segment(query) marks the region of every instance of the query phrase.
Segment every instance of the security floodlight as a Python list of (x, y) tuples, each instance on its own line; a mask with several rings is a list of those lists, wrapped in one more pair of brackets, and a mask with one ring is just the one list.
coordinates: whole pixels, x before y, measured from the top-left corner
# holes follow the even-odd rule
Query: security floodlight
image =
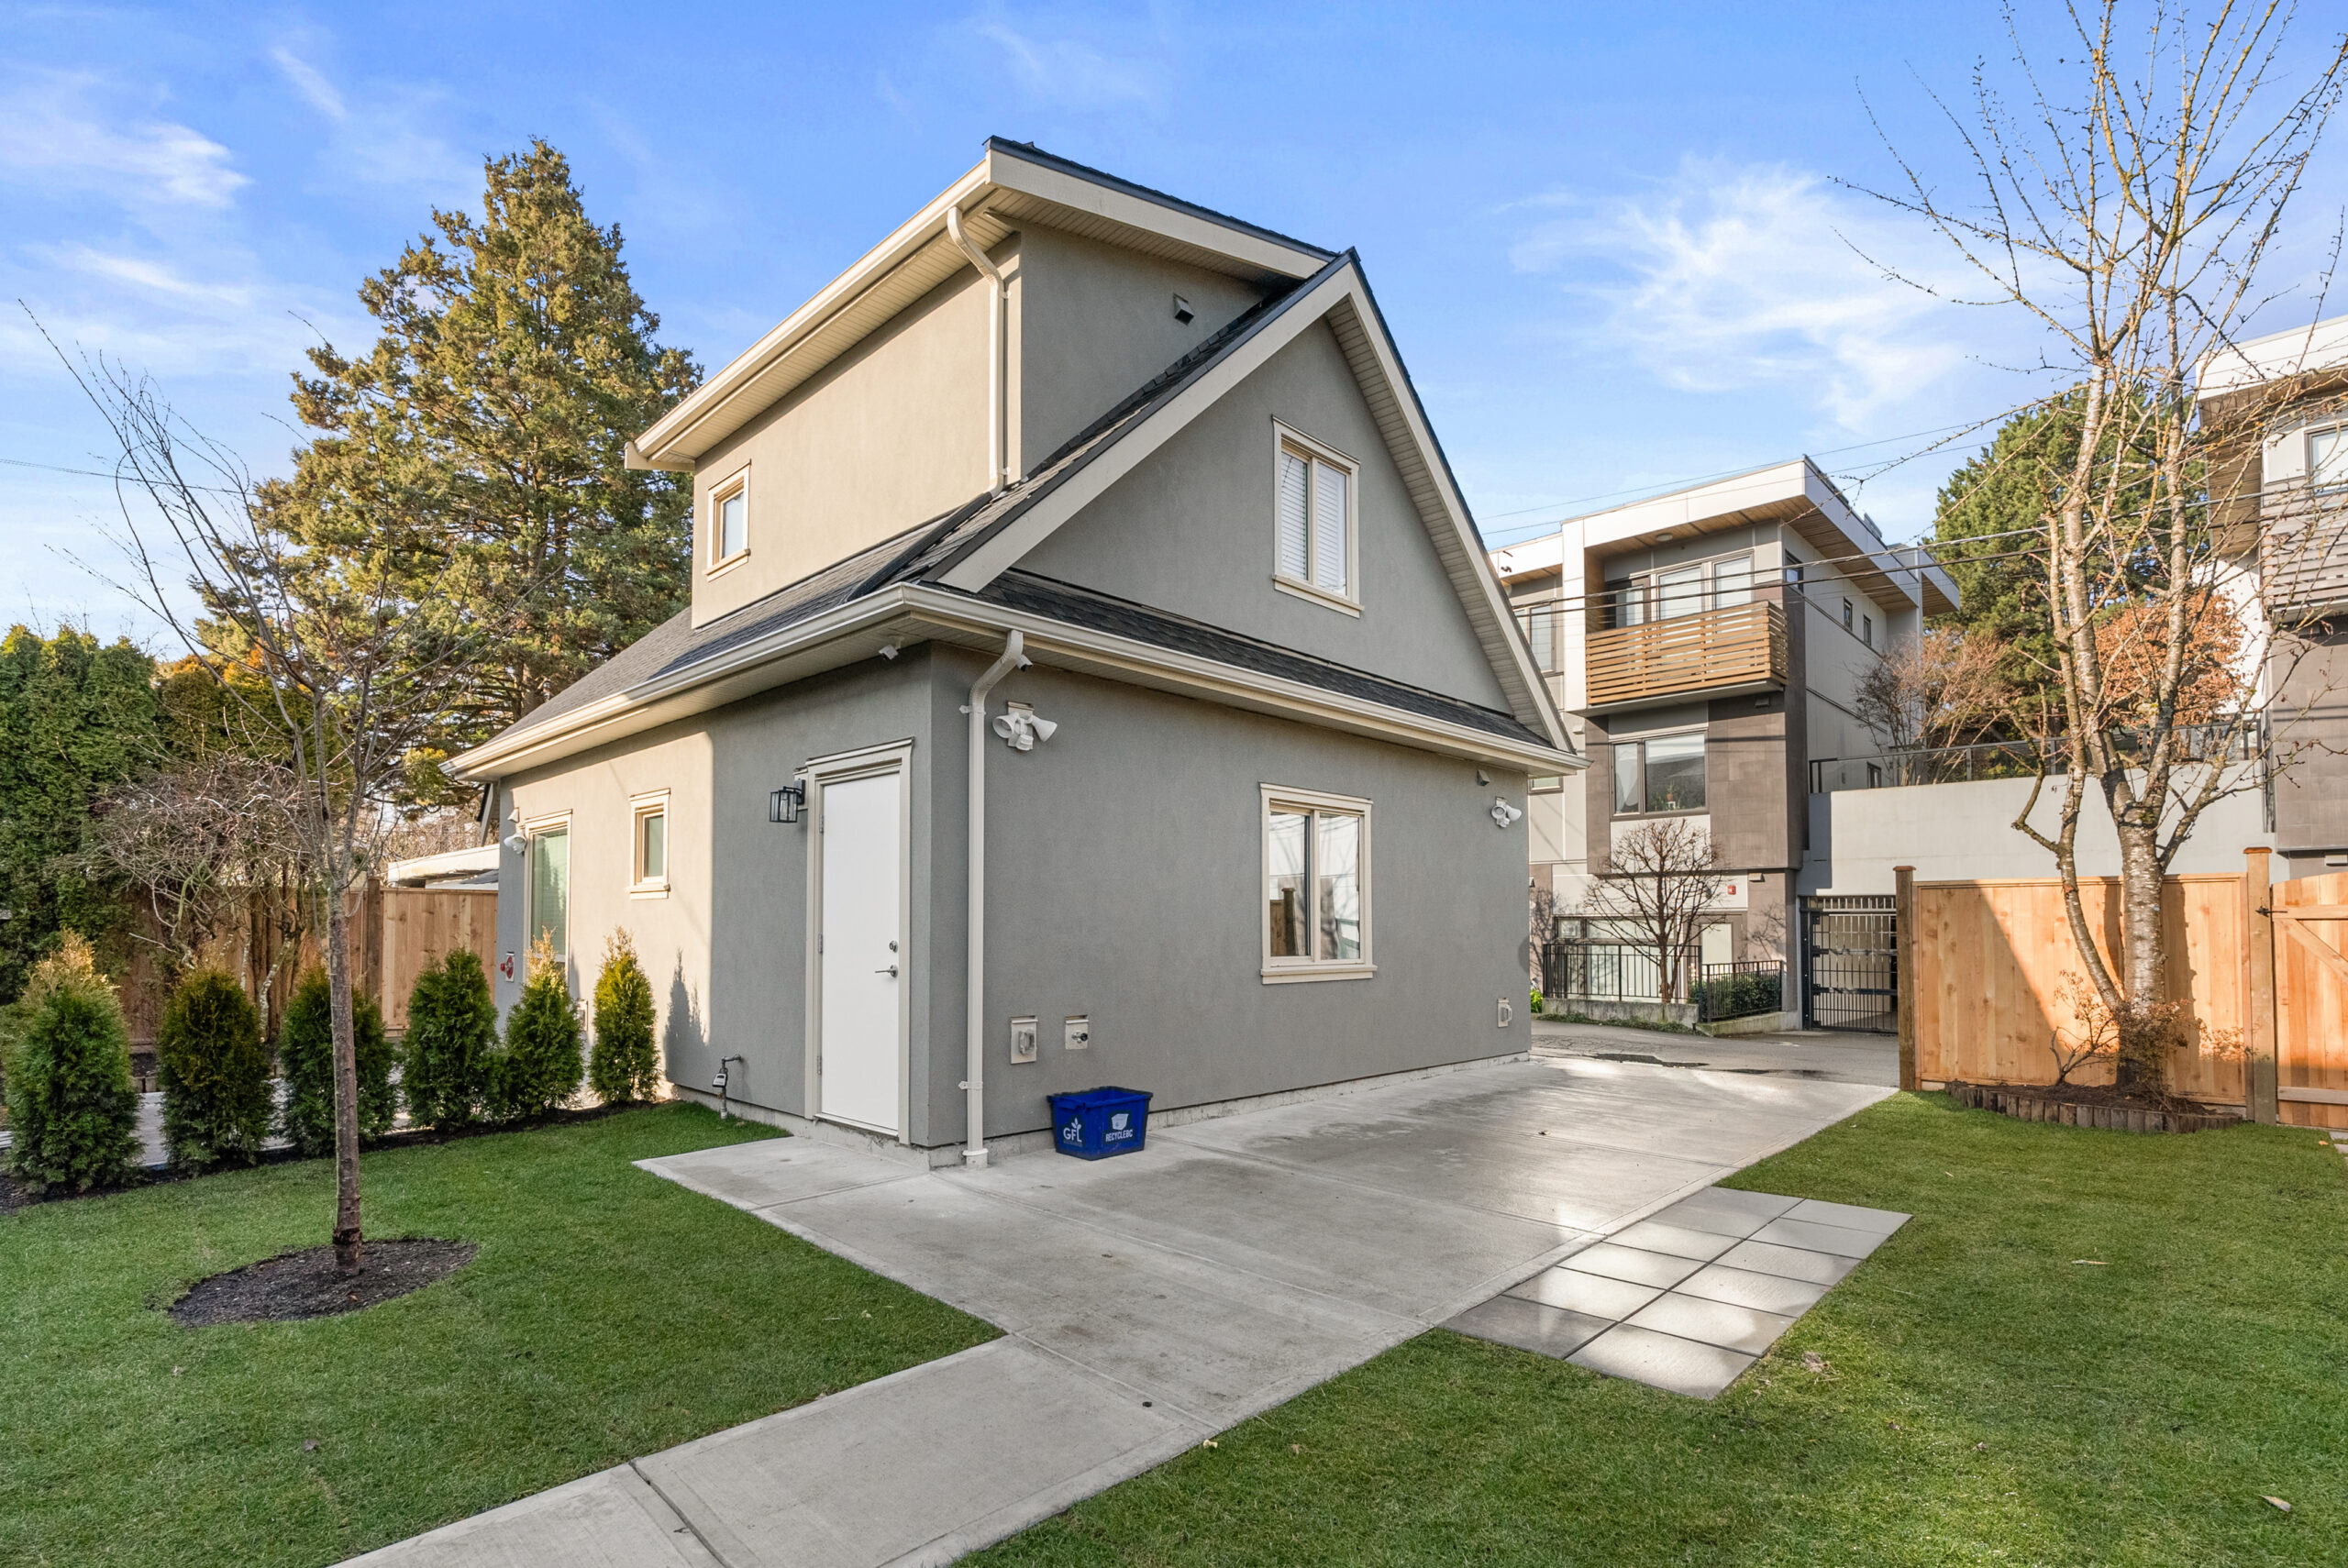
[(1489, 813), (1498, 828), (1505, 830), (1523, 816), (1523, 811), (1509, 803), (1505, 798), (1496, 796)]
[(1007, 712), (993, 719), (991, 724), (993, 733), (1015, 751), (1027, 752), (1042, 742), (1048, 741), (1059, 726), (1057, 723), (1036, 716), (1031, 708), (1022, 703), (1013, 703)]
[(526, 852), (528, 845), (528, 839), (524, 834), (516, 834), (501, 840), (502, 846), (506, 852), (518, 856)]

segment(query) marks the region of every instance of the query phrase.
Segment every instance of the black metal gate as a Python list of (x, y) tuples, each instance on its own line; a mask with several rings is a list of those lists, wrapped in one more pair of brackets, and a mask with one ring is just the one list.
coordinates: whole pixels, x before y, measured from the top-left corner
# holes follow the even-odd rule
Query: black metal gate
[(1895, 900), (1892, 895), (1811, 896), (1805, 899), (1805, 1025), (1815, 1028), (1897, 1032), (1898, 977)]

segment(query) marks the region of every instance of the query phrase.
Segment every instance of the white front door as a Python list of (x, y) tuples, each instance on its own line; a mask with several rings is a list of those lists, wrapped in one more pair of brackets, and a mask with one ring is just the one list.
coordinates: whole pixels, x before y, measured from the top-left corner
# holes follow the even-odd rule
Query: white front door
[(822, 1116), (892, 1134), (900, 1132), (902, 1050), (900, 993), (903, 983), (901, 812), (902, 772), (892, 772), (821, 785), (822, 868), (820, 951), (820, 1104)]

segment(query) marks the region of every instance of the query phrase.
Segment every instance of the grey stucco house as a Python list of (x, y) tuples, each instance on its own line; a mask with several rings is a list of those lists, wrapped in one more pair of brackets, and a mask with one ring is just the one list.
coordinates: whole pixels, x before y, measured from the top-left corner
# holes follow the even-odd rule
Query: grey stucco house
[(666, 1072), (680, 1094), (704, 1099), (723, 1062), (732, 1102), (780, 1122), (828, 1121), (946, 1159), (1049, 1126), (1046, 1093), (1113, 1083), (1153, 1092), (1162, 1111), (1520, 1052), (1526, 1039), (1525, 779), (1580, 767), (1353, 254), (1326, 251), (1000, 139), (976, 167), (630, 446), (629, 461), (692, 474), (696, 555), (691, 608), (455, 765), (494, 788), (500, 865), (501, 1005), (518, 996), (522, 951), (543, 932), (587, 989), (611, 931), (628, 930), (660, 994)]

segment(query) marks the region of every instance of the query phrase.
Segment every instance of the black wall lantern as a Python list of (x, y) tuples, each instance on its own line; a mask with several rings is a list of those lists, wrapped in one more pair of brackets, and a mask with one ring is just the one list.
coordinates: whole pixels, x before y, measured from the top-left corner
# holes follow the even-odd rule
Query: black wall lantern
[(781, 824), (794, 824), (800, 822), (804, 802), (805, 786), (795, 782), (772, 791), (770, 801), (770, 822)]

